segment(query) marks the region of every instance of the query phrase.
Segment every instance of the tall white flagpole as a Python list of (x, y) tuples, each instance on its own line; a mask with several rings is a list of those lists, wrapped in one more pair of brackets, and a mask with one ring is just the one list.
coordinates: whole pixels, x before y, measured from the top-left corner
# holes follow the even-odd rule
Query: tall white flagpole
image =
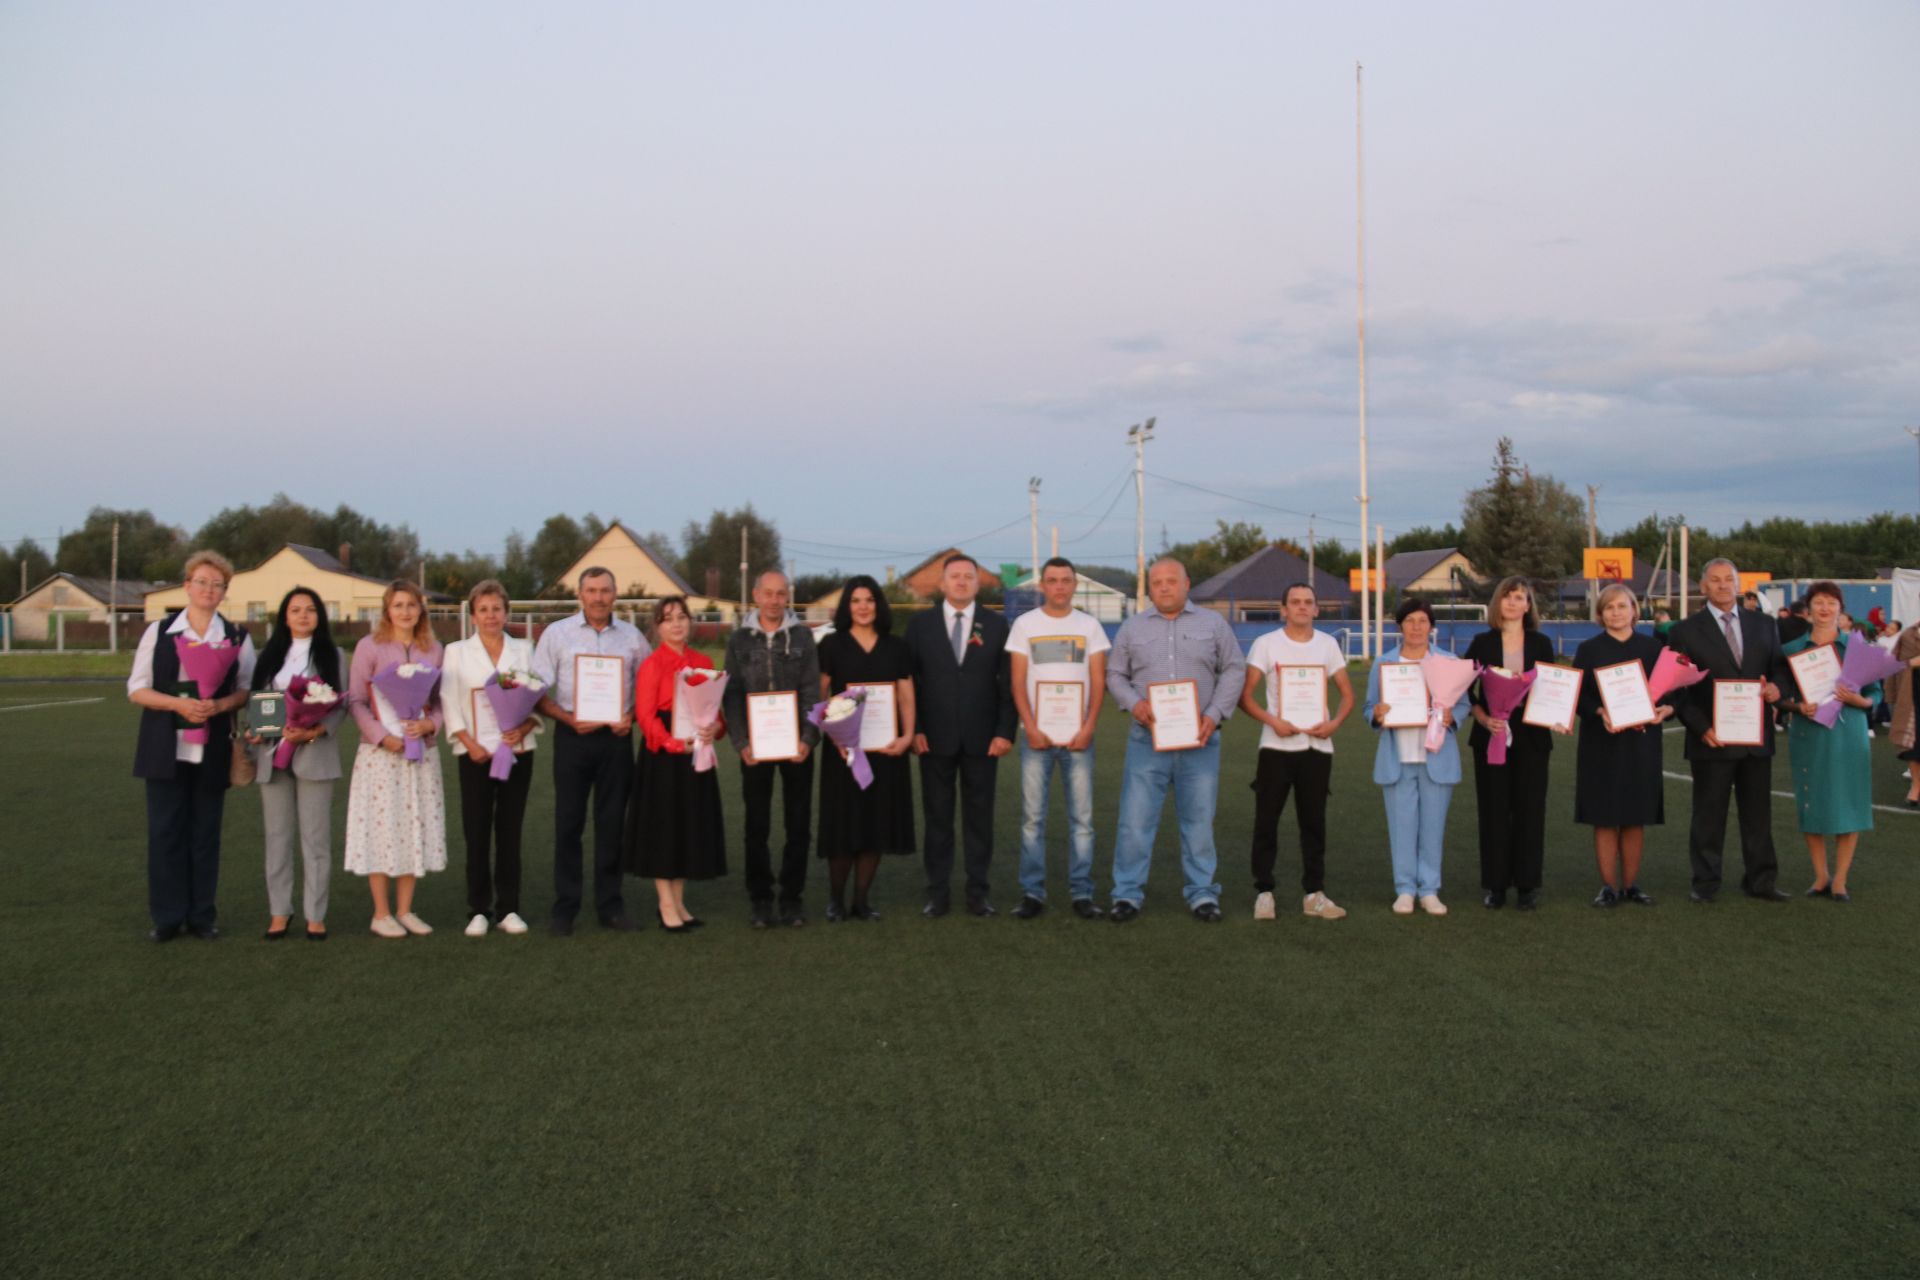
[(1356, 178), (1358, 389), (1360, 548), (1361, 628), (1363, 636), (1363, 658), (1374, 658), (1373, 636), (1370, 627), (1370, 588), (1368, 534), (1370, 527), (1369, 467), (1368, 462), (1366, 350), (1366, 270), (1364, 226), (1364, 132), (1363, 67), (1356, 61)]

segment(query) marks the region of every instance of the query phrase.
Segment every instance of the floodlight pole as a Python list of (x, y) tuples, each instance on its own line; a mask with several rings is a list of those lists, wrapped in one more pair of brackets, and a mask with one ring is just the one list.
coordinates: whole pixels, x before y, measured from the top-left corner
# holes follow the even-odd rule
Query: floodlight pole
[(1371, 629), (1368, 531), (1370, 526), (1370, 507), (1367, 420), (1366, 331), (1366, 286), (1364, 236), (1364, 132), (1363, 67), (1356, 62), (1356, 221), (1358, 377), (1359, 506), (1360, 510), (1360, 621), (1363, 640), (1363, 658), (1371, 660), (1374, 655)]
[(1135, 451), (1136, 525), (1136, 589), (1135, 612), (1144, 611), (1146, 603), (1146, 573), (1144, 507), (1144, 444), (1152, 438), (1156, 419), (1150, 417), (1142, 424), (1136, 424), (1128, 429), (1128, 438)]

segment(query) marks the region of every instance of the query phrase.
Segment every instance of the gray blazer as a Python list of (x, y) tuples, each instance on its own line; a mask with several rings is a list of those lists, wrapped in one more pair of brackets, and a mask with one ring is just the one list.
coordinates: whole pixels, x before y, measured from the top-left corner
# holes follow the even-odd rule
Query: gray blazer
[[(346, 691), (342, 686), (340, 703), (322, 722), (323, 737), (296, 747), (289, 772), (297, 779), (312, 781), (337, 780), (343, 775), (337, 736), (338, 729), (347, 714)], [(268, 783), (273, 775), (273, 756), (277, 744), (267, 743), (253, 748), (258, 784)], [(349, 668), (349, 660), (346, 653), (336, 648), (339, 658), (339, 667), (343, 683)]]

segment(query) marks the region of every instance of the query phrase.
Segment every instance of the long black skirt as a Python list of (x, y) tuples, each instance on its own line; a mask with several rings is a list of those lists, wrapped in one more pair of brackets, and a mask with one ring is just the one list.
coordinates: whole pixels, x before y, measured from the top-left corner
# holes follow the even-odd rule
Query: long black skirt
[(722, 808), (717, 769), (695, 772), (690, 754), (654, 752), (642, 747), (626, 814), (623, 864), (630, 875), (659, 879), (710, 880), (727, 874)]

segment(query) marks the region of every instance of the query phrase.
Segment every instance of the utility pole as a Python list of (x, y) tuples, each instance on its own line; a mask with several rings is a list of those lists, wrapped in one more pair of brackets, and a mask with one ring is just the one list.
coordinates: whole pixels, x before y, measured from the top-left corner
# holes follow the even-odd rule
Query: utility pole
[(1369, 612), (1369, 563), (1367, 534), (1370, 518), (1367, 418), (1365, 258), (1364, 242), (1364, 127), (1363, 68), (1356, 62), (1356, 174), (1358, 394), (1360, 545), (1361, 627), (1363, 638), (1363, 659), (1373, 658)]
[(1315, 517), (1310, 514), (1307, 547), (1307, 560), (1309, 571), (1308, 577), (1309, 585), (1313, 585), (1315, 578), (1316, 551), (1315, 546)]
[(110, 562), (110, 587), (107, 612), (108, 616), (109, 642), (109, 651), (114, 653), (118, 652), (117, 637), (118, 629), (117, 592), (120, 524), (117, 519), (112, 523)]
[(1675, 593), (1674, 529), (1673, 523), (1669, 521), (1666, 532), (1664, 559), (1667, 576), (1667, 597), (1670, 617), (1677, 622), (1679, 616), (1677, 609), (1677, 598)]
[(1376, 561), (1375, 568), (1378, 582), (1377, 593), (1376, 623), (1378, 630), (1378, 636), (1375, 647), (1375, 653), (1384, 653), (1384, 598), (1386, 586), (1384, 572), (1384, 527), (1376, 524)]
[[(1588, 549), (1597, 548), (1597, 494), (1598, 486), (1590, 484), (1587, 487), (1588, 501)], [(1597, 584), (1594, 579), (1588, 578), (1587, 591), (1590, 617), (1597, 601)]]
[(1050, 557), (1059, 557), (1059, 530), (1057, 524), (1051, 527), (1051, 542)]
[(1690, 583), (1688, 579), (1690, 572), (1689, 541), (1690, 528), (1683, 523), (1680, 527), (1680, 610), (1675, 616), (1676, 622), (1684, 618), (1687, 614), (1690, 603)]
[(1916, 445), (1920, 445), (1920, 426), (1908, 426), (1905, 429), (1908, 434), (1916, 439)]
[(1029, 481), (1030, 521), (1030, 537), (1032, 564), (1035, 587), (1037, 591), (1040, 572), (1039, 545), (1037, 515), (1037, 505), (1041, 482), (1041, 477), (1031, 477)]
[(1129, 428), (1128, 438), (1135, 451), (1136, 522), (1136, 589), (1135, 612), (1143, 611), (1146, 603), (1146, 570), (1144, 514), (1144, 444), (1152, 438), (1156, 418), (1149, 417), (1143, 424), (1137, 424)]
[(748, 531), (744, 524), (741, 531), (740, 574), (740, 584), (741, 618), (745, 618), (747, 613), (749, 594), (747, 579), (748, 571)]

